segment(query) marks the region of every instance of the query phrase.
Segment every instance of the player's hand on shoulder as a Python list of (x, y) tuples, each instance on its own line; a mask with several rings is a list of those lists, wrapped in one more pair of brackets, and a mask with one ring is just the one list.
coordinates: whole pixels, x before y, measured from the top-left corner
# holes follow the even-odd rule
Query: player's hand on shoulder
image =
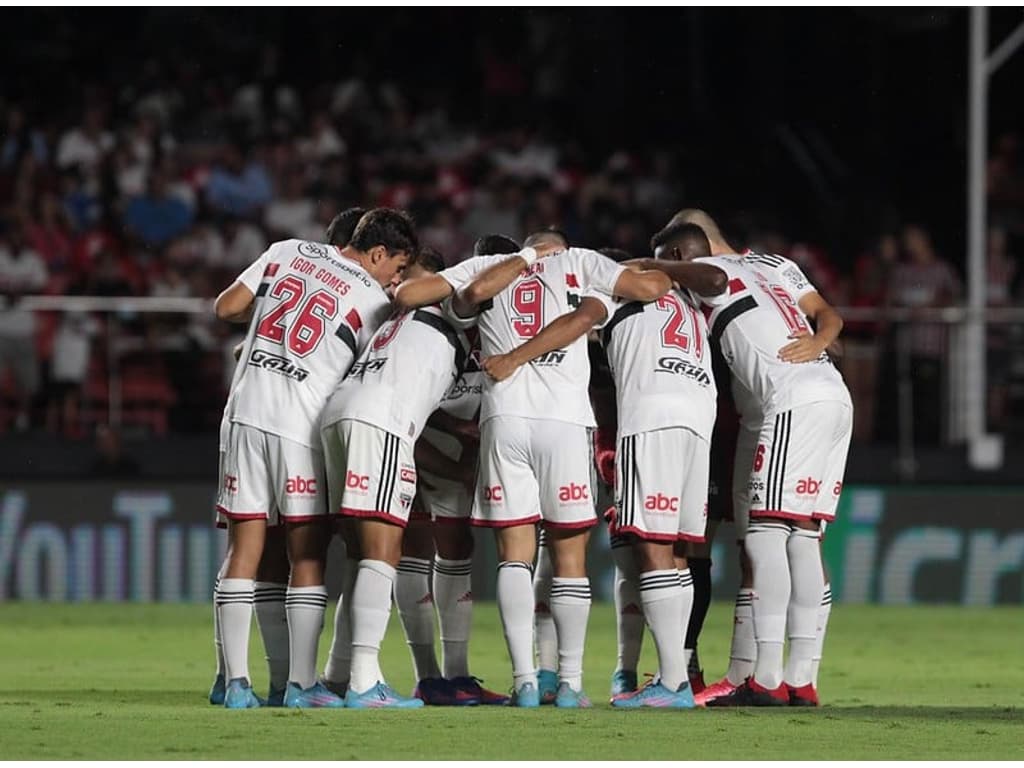
[(819, 339), (807, 331), (797, 331), (789, 336), (795, 340), (781, 348), (778, 353), (780, 359), (785, 362), (792, 363), (804, 363), (813, 361), (819, 358), (824, 349)]
[(515, 372), (518, 367), (510, 354), (500, 354), (493, 356), (484, 358), (482, 362), (482, 367), (489, 376), (496, 381), (502, 381), (508, 378)]

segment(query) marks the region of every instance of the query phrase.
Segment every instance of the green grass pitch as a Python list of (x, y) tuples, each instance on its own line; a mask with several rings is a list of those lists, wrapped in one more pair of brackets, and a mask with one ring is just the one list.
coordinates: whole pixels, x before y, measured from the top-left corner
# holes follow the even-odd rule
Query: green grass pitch
[[(235, 712), (212, 707), (205, 700), (213, 669), (209, 606), (0, 604), (0, 755), (5, 759), (667, 759), (1024, 759), (1024, 612), (1020, 609), (834, 606), (820, 685), (824, 706), (816, 710), (613, 711), (606, 703), (608, 680), (615, 661), (614, 617), (610, 605), (594, 605), (589, 632), (584, 681), (597, 706), (590, 711), (516, 710), (505, 708), (432, 708), (411, 712), (260, 710)], [(509, 678), (505, 647), (494, 605), (477, 605), (472, 656), (475, 671), (492, 689), (506, 689)], [(701, 650), (709, 681), (725, 671), (732, 606), (716, 603), (709, 615)], [(413, 674), (396, 616), (392, 619), (381, 663), (397, 689), (411, 690)], [(251, 659), (256, 690), (266, 689), (266, 670), (255, 634)], [(640, 670), (656, 668), (648, 637)], [(320, 646), (323, 655), (330, 640), (329, 628)]]

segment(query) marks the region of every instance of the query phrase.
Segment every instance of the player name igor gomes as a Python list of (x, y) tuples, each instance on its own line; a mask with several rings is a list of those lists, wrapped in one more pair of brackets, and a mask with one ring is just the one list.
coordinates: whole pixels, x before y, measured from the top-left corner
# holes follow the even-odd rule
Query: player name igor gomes
[(692, 379), (697, 383), (706, 386), (711, 385), (711, 378), (705, 370), (698, 366), (682, 359), (669, 356), (659, 358), (655, 373), (663, 372), (688, 377)]

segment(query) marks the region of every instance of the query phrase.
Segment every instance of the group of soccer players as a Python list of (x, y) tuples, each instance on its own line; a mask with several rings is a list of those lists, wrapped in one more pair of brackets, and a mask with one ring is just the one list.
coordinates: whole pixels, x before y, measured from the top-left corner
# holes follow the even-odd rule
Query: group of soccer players
[[(825, 522), (835, 517), (853, 418), (849, 395), (828, 353), (843, 324), (794, 263), (779, 256), (736, 252), (706, 212), (685, 209), (652, 239), (653, 260), (571, 246), (557, 230), (534, 233), (522, 246), (499, 234), (480, 237), (473, 256), (446, 270), (438, 253), (419, 248), (414, 224), (402, 211), (379, 209), (346, 211), (331, 224), (324, 244), (292, 240), (275, 243), (215, 300), (219, 318), (248, 325), (222, 421), (218, 520), (229, 528), (229, 549), (215, 588), (215, 633), (219, 667), (210, 702), (243, 709), (264, 704), (295, 707), (412, 708), (427, 704), (589, 707), (583, 687), (583, 654), (591, 597), (585, 556), (601, 477), (615, 498), (606, 515), (616, 564), (619, 657), (611, 688), (613, 707), (814, 705), (828, 591), (819, 548)], [(723, 681), (705, 687), (695, 647), (710, 597), (709, 484), (713, 519), (733, 506), (743, 568), (729, 672)], [(498, 554), (497, 600), (512, 667), (511, 697), (485, 690), (468, 669), (471, 608), (472, 525), (494, 528)], [(393, 600), (398, 606), (419, 683), (409, 698), (387, 685), (378, 659)], [(320, 676), (315, 664), (327, 597), (324, 575), (328, 543), (336, 532), (346, 551), (329, 662)], [(254, 609), (270, 665), (270, 695), (260, 700), (249, 683), (248, 638)], [(644, 625), (654, 638), (660, 670), (651, 682), (638, 688), (636, 668)], [(435, 609), (444, 653), (440, 665), (434, 652)]]

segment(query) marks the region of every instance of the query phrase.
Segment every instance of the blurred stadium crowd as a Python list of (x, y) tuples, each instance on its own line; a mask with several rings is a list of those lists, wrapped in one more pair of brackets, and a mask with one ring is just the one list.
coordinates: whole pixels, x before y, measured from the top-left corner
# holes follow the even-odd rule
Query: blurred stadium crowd
[[(0, 102), (0, 430), (46, 429), (70, 437), (84, 437), (107, 418), (110, 364), (119, 366), (123, 424), (156, 433), (216, 430), (230, 373), (231, 330), (208, 315), (28, 312), (17, 309), (18, 296), (40, 294), (106, 296), (213, 297), (274, 240), (292, 237), (318, 240), (337, 211), (353, 205), (402, 207), (410, 211), (421, 228), (422, 242), (439, 250), (451, 264), (467, 256), (477, 235), (496, 231), (517, 238), (551, 224), (565, 230), (573, 242), (646, 254), (648, 239), (682, 203), (700, 204), (698, 179), (682, 179), (674, 146), (652, 146), (597, 155), (571, 140), (553, 138), (543, 130), (485, 128), (460, 122), (442, 103), (422, 108), (401, 86), (355, 72), (330, 86), (309, 87), (277, 77), (279, 51), (265, 46), (250, 82), (198, 84), (157, 67), (142, 67), (115, 91), (88, 93), (79, 112), (63, 122), (37, 116), (31, 100)], [(756, 214), (722, 212), (740, 240), (752, 248), (783, 254), (800, 264), (828, 300), (839, 307), (943, 307), (962, 302), (962, 256), (938, 253), (926, 223), (889, 222), (866, 226), (862, 252), (853, 261), (832, 259), (825, 247), (759, 220)], [(1021, 305), (1024, 281), (1017, 257), (1024, 232), (1024, 179), (1018, 134), (1007, 133), (994, 142), (988, 171), (992, 227), (989, 239), (989, 300), (993, 306)], [(856, 400), (858, 441), (887, 437), (884, 342), (879, 321), (847, 323), (848, 379)], [(483, 99), (499, 105), (525, 89), (518, 66), (496, 56), (484, 62)], [(941, 375), (944, 330), (924, 325), (912, 337), (916, 376), (925, 382)], [(557, 59), (546, 77), (534, 78), (534, 104), (543, 108), (545, 88), (558, 88)], [(1013, 374), (1010, 355), (999, 353), (990, 362), (995, 386)], [(1020, 341), (1006, 328), (991, 333), (990, 348), (1005, 351)], [(922, 424), (921, 440), (938, 439), (927, 433), (934, 418)]]

